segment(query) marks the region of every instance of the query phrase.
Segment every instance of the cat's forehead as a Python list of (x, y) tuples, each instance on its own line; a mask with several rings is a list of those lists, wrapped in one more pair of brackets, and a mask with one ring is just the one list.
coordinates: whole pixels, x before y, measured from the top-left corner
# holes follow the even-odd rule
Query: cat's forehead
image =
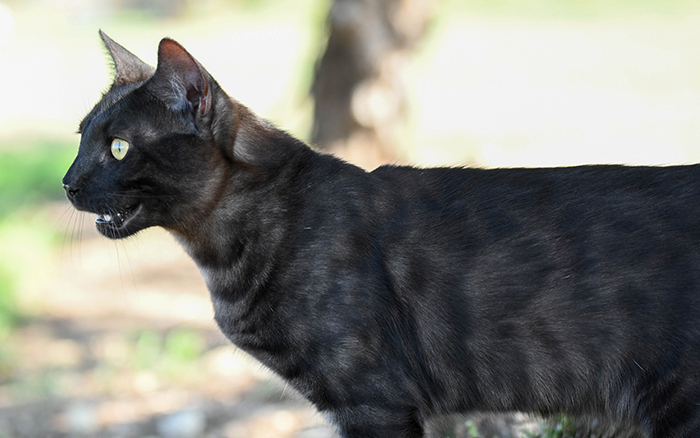
[(182, 114), (169, 108), (150, 91), (146, 84), (134, 84), (117, 87), (107, 92), (80, 124), (80, 132), (84, 134), (94, 130), (102, 131), (109, 130), (105, 135), (131, 134), (146, 138), (174, 132), (188, 133), (193, 130), (192, 122), (187, 120)]
[(105, 93), (97, 104), (93, 108), (83, 119), (80, 123), (79, 128), (79, 133), (84, 133), (92, 121), (99, 118), (112, 108), (116, 104), (129, 95), (142, 84), (132, 84), (115, 87), (113, 87)]

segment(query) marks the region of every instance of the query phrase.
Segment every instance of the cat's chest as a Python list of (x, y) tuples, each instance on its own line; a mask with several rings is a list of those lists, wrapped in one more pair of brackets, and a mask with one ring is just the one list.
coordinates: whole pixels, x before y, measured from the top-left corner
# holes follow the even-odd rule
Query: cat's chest
[(235, 333), (237, 325), (243, 324), (250, 305), (245, 294), (241, 289), (244, 282), (237, 273), (235, 268), (225, 269), (214, 269), (197, 265), (210, 293), (215, 319), (225, 334), (230, 337)]
[(226, 289), (230, 289), (232, 285), (236, 280), (236, 275), (232, 270), (218, 269), (211, 268), (197, 263), (197, 266), (201, 274), (210, 293), (217, 295), (222, 294)]
[(223, 333), (236, 345), (252, 353), (259, 349), (264, 349), (269, 339), (275, 338), (278, 343), (280, 338), (279, 333), (285, 332), (279, 328), (284, 323), (275, 310), (277, 306), (265, 289), (252, 284), (240, 275), (238, 268), (219, 269), (199, 268), (210, 292), (214, 313), (214, 318)]

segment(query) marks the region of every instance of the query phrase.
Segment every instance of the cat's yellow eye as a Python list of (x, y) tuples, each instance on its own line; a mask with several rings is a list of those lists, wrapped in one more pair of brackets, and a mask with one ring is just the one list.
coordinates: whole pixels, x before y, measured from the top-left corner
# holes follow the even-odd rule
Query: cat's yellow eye
[(111, 152), (115, 159), (122, 160), (125, 156), (128, 151), (129, 147), (129, 142), (122, 139), (116, 138), (112, 141), (111, 148)]

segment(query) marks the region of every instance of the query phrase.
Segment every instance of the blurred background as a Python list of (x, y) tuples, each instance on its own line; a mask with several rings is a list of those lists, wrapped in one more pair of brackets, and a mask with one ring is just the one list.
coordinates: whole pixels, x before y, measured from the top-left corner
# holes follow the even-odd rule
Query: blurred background
[[(216, 330), (207, 292), (195, 266), (165, 232), (151, 229), (127, 241), (110, 242), (95, 235), (92, 216), (74, 212), (64, 199), (60, 180), (77, 152), (79, 122), (112, 81), (109, 63), (97, 33), (99, 28), (147, 62), (155, 64), (157, 43), (166, 35), (179, 41), (204, 65), (229, 94), (293, 135), (369, 169), (386, 162), (422, 165), (531, 166), (595, 163), (664, 164), (700, 161), (700, 2), (693, 0), (351, 0), (0, 0), (0, 369), (0, 438), (29, 437), (294, 437), (317, 438), (333, 436), (323, 419), (273, 376), (227, 342)], [(528, 428), (543, 436), (562, 436), (518, 417), (490, 424), (491, 432), (476, 419), (456, 420), (454, 429), (435, 432), (435, 436), (506, 436)]]

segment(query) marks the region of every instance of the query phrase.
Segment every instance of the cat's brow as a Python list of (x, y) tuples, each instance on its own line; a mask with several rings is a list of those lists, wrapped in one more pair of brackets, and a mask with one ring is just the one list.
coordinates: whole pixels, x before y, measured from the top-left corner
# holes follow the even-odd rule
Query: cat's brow
[(101, 115), (137, 88), (139, 88), (145, 81), (137, 83), (114, 87), (107, 91), (93, 109), (81, 122), (77, 133), (82, 134), (89, 123), (93, 120)]

